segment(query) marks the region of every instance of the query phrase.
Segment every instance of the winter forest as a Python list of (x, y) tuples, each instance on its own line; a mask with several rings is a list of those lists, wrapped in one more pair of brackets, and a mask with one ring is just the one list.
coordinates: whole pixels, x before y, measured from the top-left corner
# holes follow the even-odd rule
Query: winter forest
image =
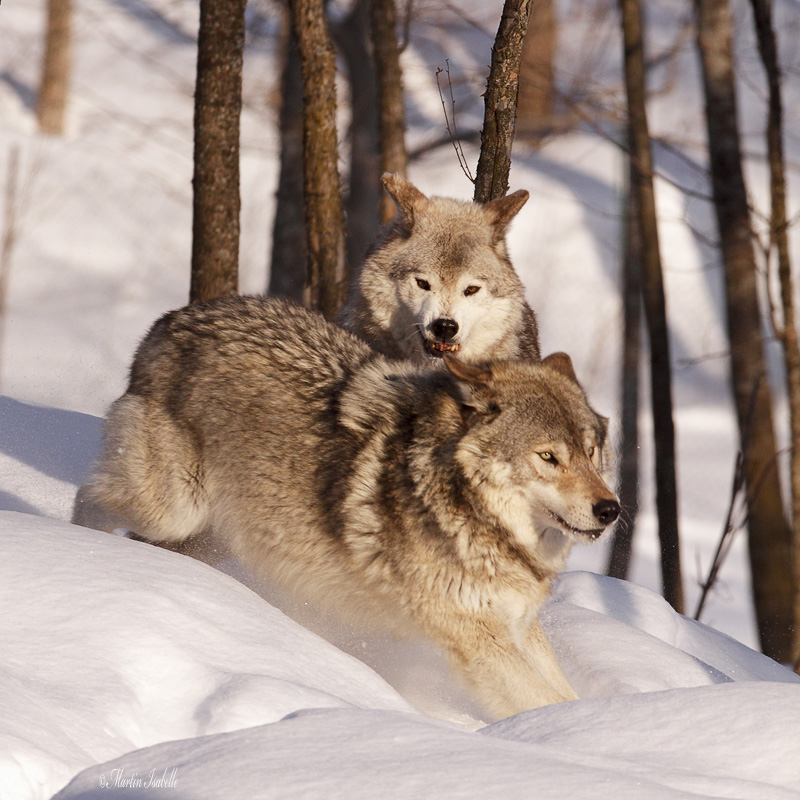
[[(8, 0), (0, 6), (0, 652), (0, 799), (81, 798), (465, 797), (800, 798), (800, 447), (800, 352), (795, 315), (800, 235), (800, 2), (773, 0), (341, 0)], [(152, 322), (167, 310), (237, 292), (286, 297), (334, 319), (369, 246), (396, 210), (380, 181), (386, 171), (406, 176), (424, 193), (484, 203), (522, 188), (531, 196), (508, 230), (509, 254), (539, 323), (543, 354), (566, 350), (594, 408), (609, 418), (621, 518), (596, 545), (575, 547), (540, 620), (579, 698), (492, 722), (481, 715), (431, 643), (378, 636), (326, 641), (285, 615), (279, 598), (234, 560), (216, 570), (180, 554), (69, 524), (73, 500), (100, 450), (103, 415), (125, 388), (131, 355)]]

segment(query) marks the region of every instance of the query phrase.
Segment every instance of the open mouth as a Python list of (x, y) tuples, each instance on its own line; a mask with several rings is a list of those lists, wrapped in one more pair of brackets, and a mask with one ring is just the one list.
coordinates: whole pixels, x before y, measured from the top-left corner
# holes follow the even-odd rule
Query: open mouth
[(563, 532), (587, 538), (593, 541), (599, 538), (604, 532), (606, 528), (586, 529), (582, 529), (576, 528), (568, 524), (561, 516), (550, 510), (546, 512), (557, 522), (559, 527)]
[(436, 358), (441, 358), (445, 352), (456, 354), (460, 351), (462, 345), (454, 343), (449, 343), (430, 340), (423, 335), (421, 335), (423, 346), (427, 354)]

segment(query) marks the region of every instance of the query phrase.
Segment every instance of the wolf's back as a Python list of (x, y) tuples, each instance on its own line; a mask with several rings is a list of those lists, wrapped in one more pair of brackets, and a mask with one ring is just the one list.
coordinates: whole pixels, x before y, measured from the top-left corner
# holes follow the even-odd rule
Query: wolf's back
[[(183, 381), (188, 376), (204, 374), (234, 380), (229, 389), (256, 384), (265, 370), (294, 377), (308, 375), (308, 380), (320, 386), (336, 381), (370, 355), (370, 348), (357, 338), (325, 320), (319, 315), (288, 302), (256, 296), (230, 296), (213, 302), (189, 306), (166, 314), (154, 324), (138, 348), (131, 368), (129, 392), (140, 394), (163, 392), (171, 379)], [(174, 392), (180, 387), (171, 386)]]
[[(190, 530), (216, 525), (208, 509), (248, 507), (256, 493), (272, 493), (263, 501), (285, 511), (288, 522), (299, 523), (313, 497), (324, 497), (316, 464), (346, 462), (349, 439), (343, 436), (333, 404), (351, 372), (375, 356), (365, 344), (312, 312), (282, 301), (235, 296), (170, 312), (154, 324), (136, 351), (127, 392), (113, 405), (105, 426), (105, 443), (98, 470), (79, 496), (74, 521), (98, 527), (96, 505), (115, 512), (115, 524), (130, 527), (157, 541), (183, 539)], [(325, 451), (338, 441), (338, 459)], [(314, 507), (308, 519), (320, 519), (321, 510)]]

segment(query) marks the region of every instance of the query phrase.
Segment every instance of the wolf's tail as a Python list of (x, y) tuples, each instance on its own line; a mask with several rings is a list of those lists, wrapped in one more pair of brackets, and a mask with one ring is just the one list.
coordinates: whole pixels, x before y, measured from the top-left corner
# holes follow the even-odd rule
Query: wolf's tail
[(205, 529), (208, 522), (208, 510), (201, 459), (191, 434), (161, 408), (155, 407), (142, 397), (126, 393), (114, 403), (105, 422), (103, 452), (93, 475), (77, 493), (72, 519), (73, 523), (102, 530), (124, 527), (151, 541), (178, 543)]

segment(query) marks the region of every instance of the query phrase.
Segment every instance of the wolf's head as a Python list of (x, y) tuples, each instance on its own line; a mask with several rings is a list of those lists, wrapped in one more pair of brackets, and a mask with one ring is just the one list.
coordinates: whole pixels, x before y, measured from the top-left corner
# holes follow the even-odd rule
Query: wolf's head
[[(419, 363), (451, 353), (466, 361), (514, 356), (518, 344), (512, 339), (523, 323), (524, 289), (509, 261), (505, 243), (506, 228), (529, 197), (525, 190), (482, 204), (426, 196), (404, 178), (389, 174), (382, 179), (396, 206), (396, 215), (378, 246), (369, 254), (358, 279), (357, 290), (365, 307), (356, 313), (368, 318), (373, 328), (367, 335), (391, 337), (395, 347), (391, 355), (407, 357)], [(348, 319), (345, 309), (345, 326), (355, 328), (359, 322)]]
[(574, 373), (569, 356), (558, 352), (537, 363), (519, 361), (470, 366), (448, 356), (445, 360), (460, 394), (461, 412), (466, 429), (456, 455), (472, 488), (524, 546), (540, 547), (544, 532), (555, 529), (568, 539), (594, 541), (616, 520), (620, 512), (619, 500), (605, 481), (611, 466), (606, 420), (591, 409)]

